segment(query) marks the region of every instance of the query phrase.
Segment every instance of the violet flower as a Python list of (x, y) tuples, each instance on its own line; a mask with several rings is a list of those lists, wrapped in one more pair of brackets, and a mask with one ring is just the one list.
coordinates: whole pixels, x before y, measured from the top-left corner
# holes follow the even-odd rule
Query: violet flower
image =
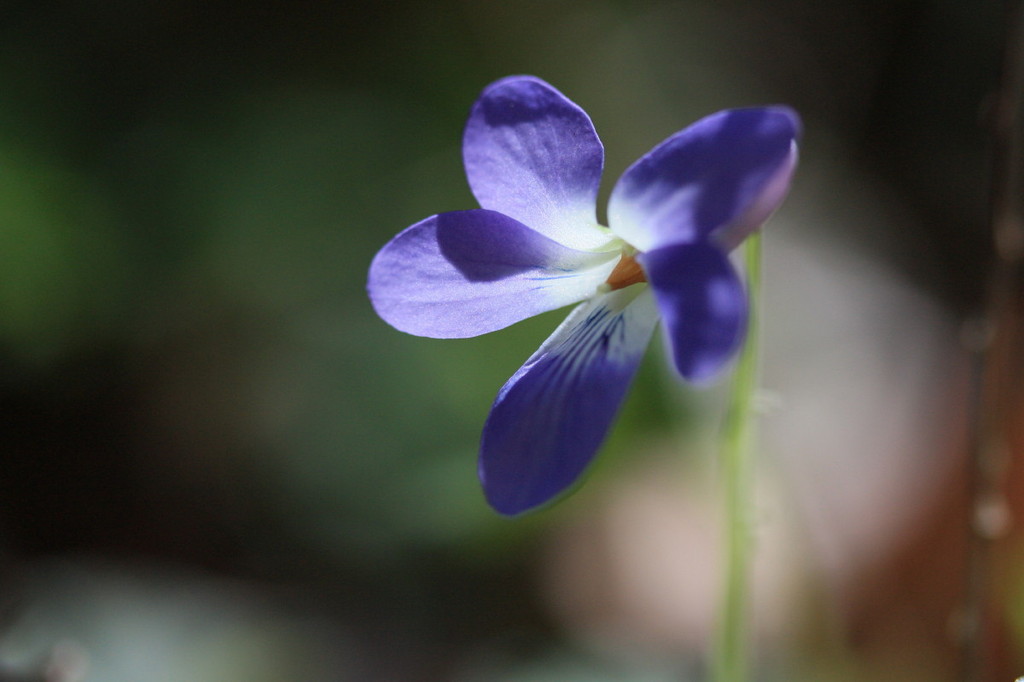
[(483, 430), (478, 471), (487, 500), (500, 514), (515, 515), (546, 503), (572, 486), (596, 454), (625, 395), (660, 317), (677, 371), (688, 381), (703, 382), (720, 370), (742, 343), (748, 311), (743, 284), (727, 253), (764, 222), (784, 198), (796, 163), (799, 119), (785, 107), (734, 109), (716, 113), (669, 137), (625, 171), (610, 195), (607, 228), (597, 223), (595, 210), (604, 149), (587, 114), (550, 85), (531, 76), (512, 76), (488, 86), (472, 108), (463, 138), (463, 157), (470, 186), (482, 208), (436, 214), (402, 231), (378, 252), (369, 271), (368, 292), (377, 314), (400, 331), (433, 338), (466, 338), (497, 330), (531, 316), (574, 303), (581, 303), (499, 391)]

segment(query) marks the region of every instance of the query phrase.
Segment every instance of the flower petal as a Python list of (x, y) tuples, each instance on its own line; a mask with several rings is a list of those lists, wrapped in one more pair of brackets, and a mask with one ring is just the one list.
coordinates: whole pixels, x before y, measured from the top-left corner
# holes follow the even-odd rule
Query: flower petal
[(617, 254), (578, 251), (564, 246), (499, 212), (478, 209), (435, 215), (404, 230), (383, 247), (371, 263), (367, 289), (374, 308), (383, 319), (401, 331), (434, 338), (465, 338), (501, 329), (525, 318), (579, 301), (591, 296), (612, 270)]
[(658, 319), (649, 288), (636, 286), (605, 294), (578, 307), (500, 391), (483, 430), (478, 472), (487, 498), (494, 510), (507, 515), (515, 515), (544, 504), (571, 486), (595, 456), (624, 398)]
[(714, 231), (713, 240), (728, 252), (735, 248), (749, 235), (760, 228), (770, 217), (786, 197), (797, 164), (798, 152), (795, 140), (791, 146), (790, 154), (784, 162), (775, 172), (745, 211), (729, 224)]
[(677, 370), (687, 380), (699, 382), (708, 380), (726, 363), (739, 347), (745, 331), (748, 306), (743, 285), (724, 251), (708, 242), (695, 244), (666, 246), (637, 256), (645, 271), (663, 320)]
[(766, 218), (782, 199), (795, 163), (795, 141), (799, 131), (799, 119), (793, 111), (782, 107), (725, 110), (709, 116), (668, 138), (626, 170), (614, 188), (609, 203), (609, 224), (616, 235), (643, 251), (673, 244), (691, 243), (710, 237), (716, 229), (730, 225), (754, 207), (764, 203), (755, 213)]
[(596, 224), (596, 199), (603, 166), (603, 148), (590, 119), (584, 111), (547, 83), (531, 76), (513, 76), (496, 82), (486, 88), (472, 109), (463, 137), (463, 156), (469, 184), (481, 207), (505, 213), (553, 239), (574, 248), (593, 248), (608, 240), (608, 234)]

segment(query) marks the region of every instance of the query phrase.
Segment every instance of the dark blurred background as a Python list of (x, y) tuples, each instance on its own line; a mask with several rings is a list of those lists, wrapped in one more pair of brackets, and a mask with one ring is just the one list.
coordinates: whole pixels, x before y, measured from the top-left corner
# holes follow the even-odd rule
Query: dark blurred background
[[(714, 457), (722, 390), (694, 391), (676, 383), (658, 350), (650, 353), (603, 456), (581, 492), (550, 510), (509, 522), (487, 509), (475, 478), (475, 451), (484, 418), (498, 388), (565, 315), (559, 311), (477, 340), (437, 341), (404, 336), (376, 318), (364, 294), (366, 271), (374, 252), (400, 229), (432, 213), (475, 206), (462, 172), (459, 146), (465, 114), (483, 86), (509, 73), (535, 73), (589, 111), (608, 151), (603, 198), (624, 168), (661, 139), (703, 115), (725, 107), (785, 102), (805, 117), (802, 164), (789, 200), (768, 228), (764, 447), (758, 500), (759, 680), (954, 680), (963, 523), (958, 517), (964, 365), (956, 338), (958, 322), (980, 310), (988, 260), (986, 107), (997, 80), (1003, 23), (1000, 3), (951, 0), (745, 1), (564, 0), (497, 3), (451, 0), (425, 2), (39, 1), (0, 3), (0, 678), (142, 682), (152, 680), (647, 681), (703, 679), (719, 575)], [(1024, 623), (1024, 581), (1010, 569), (1002, 598), (998, 656), (1012, 670)]]

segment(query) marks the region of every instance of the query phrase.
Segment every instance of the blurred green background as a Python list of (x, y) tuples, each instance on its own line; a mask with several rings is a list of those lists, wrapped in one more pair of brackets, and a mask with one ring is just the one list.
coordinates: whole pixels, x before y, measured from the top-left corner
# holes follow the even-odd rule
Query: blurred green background
[[(769, 268), (768, 381), (789, 413), (847, 445), (869, 429), (843, 423), (855, 411), (837, 408), (826, 420), (790, 402), (843, 387), (848, 375), (826, 370), (799, 391), (783, 388), (816, 351), (841, 352), (829, 330), (866, 329), (871, 341), (838, 360), (843, 370), (862, 377), (860, 361), (884, 355), (906, 369), (906, 339), (924, 339), (931, 355), (910, 374), (922, 392), (899, 395), (903, 405), (928, 395), (928, 417), (955, 403), (958, 388), (949, 322), (973, 311), (980, 300), (987, 254), (984, 103), (996, 80), (1002, 25), (998, 2), (855, 0), (845, 3), (616, 0), (374, 2), (8, 1), (0, 12), (0, 679), (27, 679), (49, 665), (53, 679), (140, 682), (151, 680), (568, 681), (702, 679), (715, 575), (713, 444), (722, 391), (695, 392), (676, 384), (658, 351), (651, 352), (601, 459), (581, 492), (552, 509), (512, 522), (486, 508), (474, 475), (478, 434), (497, 389), (565, 315), (558, 311), (477, 340), (437, 341), (404, 336), (376, 318), (364, 294), (366, 270), (376, 250), (402, 228), (432, 213), (475, 206), (462, 172), (459, 143), (468, 108), (485, 84), (511, 73), (532, 73), (549, 81), (589, 112), (608, 150), (603, 198), (623, 168), (667, 135), (720, 108), (784, 101), (804, 116), (803, 164), (789, 201), (768, 229)], [(879, 551), (839, 577), (812, 537), (822, 514), (767, 455), (764, 478), (782, 501), (769, 515), (785, 537), (767, 591), (780, 597), (761, 636), (760, 680), (952, 679), (946, 617), (891, 598), (879, 618), (871, 604), (894, 556), (902, 558), (955, 475), (955, 445), (944, 456), (876, 466), (880, 479), (930, 481), (917, 495), (885, 497), (884, 520), (851, 533)], [(842, 480), (815, 479), (821, 498), (870, 493), (871, 478), (837, 448), (822, 466)], [(671, 589), (641, 571), (636, 583), (619, 581), (635, 565), (665, 568), (686, 594), (654, 624), (644, 619)], [(921, 587), (921, 602), (946, 604), (958, 576), (954, 554), (933, 559), (942, 599)], [(917, 453), (934, 434), (925, 429), (864, 449)], [(839, 297), (804, 303), (800, 296), (826, 296), (801, 268), (819, 263)], [(869, 384), (858, 398), (895, 395), (883, 384)], [(898, 289), (914, 314), (887, 308)], [(659, 554), (680, 539), (680, 562)], [(772, 448), (790, 453), (784, 434)], [(678, 477), (680, 490), (657, 488)]]

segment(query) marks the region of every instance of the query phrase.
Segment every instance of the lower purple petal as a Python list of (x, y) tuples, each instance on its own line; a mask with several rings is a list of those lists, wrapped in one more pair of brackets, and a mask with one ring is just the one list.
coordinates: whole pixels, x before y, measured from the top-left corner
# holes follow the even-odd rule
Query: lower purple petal
[(638, 256), (652, 288), (667, 334), (676, 368), (685, 379), (696, 382), (706, 381), (721, 369), (738, 349), (745, 331), (748, 308), (744, 287), (726, 254), (721, 248), (707, 242), (663, 247)]
[(593, 459), (623, 401), (657, 321), (657, 312), (648, 288), (632, 287), (604, 295), (578, 307), (500, 391), (483, 430), (478, 472), (489, 504), (501, 514), (516, 515), (546, 503), (572, 486)]
[(500, 329), (531, 316), (574, 303), (589, 297), (608, 276), (617, 254), (580, 251), (563, 246), (502, 213), (480, 209), (439, 214), (409, 227), (390, 241), (376, 256), (369, 271), (368, 292), (374, 308), (383, 319), (401, 331), (434, 338), (466, 338)]

